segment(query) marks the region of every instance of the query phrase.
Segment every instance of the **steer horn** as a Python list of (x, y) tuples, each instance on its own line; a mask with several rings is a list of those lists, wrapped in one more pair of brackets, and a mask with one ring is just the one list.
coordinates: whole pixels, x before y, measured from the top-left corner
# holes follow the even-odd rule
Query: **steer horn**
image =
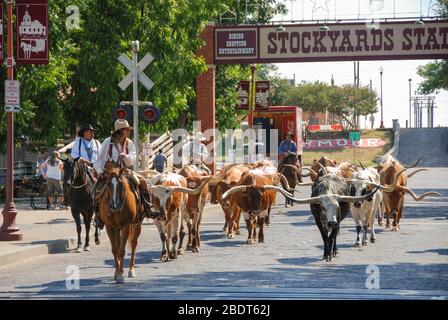
[(365, 166), (364, 166), (360, 160), (358, 160), (358, 161), (360, 165), (363, 170), (366, 170)]
[(190, 195), (195, 195), (200, 194), (203, 188), (211, 178), (212, 177), (207, 177), (207, 179), (201, 181), (201, 184), (196, 189), (192, 189), (183, 187), (180, 187), (176, 186), (172, 188), (173, 192), (182, 192), (186, 193)]
[(432, 195), (437, 196), (443, 198), (443, 197), (440, 193), (431, 191), (430, 192), (426, 192), (418, 196), (410, 188), (406, 187), (402, 187), (403, 190), (407, 193), (416, 201), (420, 201), (426, 197)]
[(318, 196), (307, 198), (300, 199), (291, 197), (283, 190), (279, 190), (284, 196), (290, 200), (291, 200), (300, 204), (320, 203), (322, 199), (326, 196), (327, 197), (331, 197), (335, 198), (338, 202), (352, 202), (363, 201), (374, 195), (379, 189), (378, 186), (375, 190), (365, 195), (361, 196), (345, 196), (334, 194), (329, 194)]
[(323, 171), (323, 175), (325, 175), (323, 176), (328, 175), (328, 172), (326, 168), (319, 162), (316, 163), (321, 167), (319, 168)]
[(409, 178), (416, 174), (416, 173), (424, 171), (430, 171), (427, 169), (419, 169), (415, 171), (412, 171), (414, 172), (408, 174), (407, 177)]
[[(298, 181), (297, 176), (295, 176), (296, 180), (296, 185), (301, 186), (310, 186), (314, 185), (314, 182), (308, 182), (302, 183)], [(298, 173), (301, 174), (300, 170), (296, 167), (297, 166), (287, 164), (283, 166), (286, 167), (290, 167)], [(292, 189), (290, 187), (288, 191), (291, 192)], [(312, 171), (314, 173), (316, 173), (312, 170), (310, 169), (306, 169)], [(305, 177), (303, 174), (302, 177)], [(306, 175), (309, 176), (310, 174)]]
[(278, 173), (279, 176), (281, 181), (283, 182), (286, 187), (287, 191), (290, 192), (294, 192), (294, 189), (291, 188), (286, 177), (281, 173)]
[(402, 173), (408, 169), (409, 168), (406, 168), (402, 170), (397, 174), (395, 176), (393, 182), (391, 185), (383, 185), (375, 183), (370, 181), (364, 180), (351, 179), (347, 179), (346, 181), (351, 182), (361, 182), (369, 184), (374, 186), (378, 188), (384, 192), (389, 193), (395, 191), (395, 190), (397, 186), (398, 178)]
[(226, 199), (228, 197), (234, 193), (242, 191), (245, 191), (248, 186), (246, 185), (242, 185), (244, 186), (237, 186), (233, 187), (225, 192), (222, 196), (222, 200)]

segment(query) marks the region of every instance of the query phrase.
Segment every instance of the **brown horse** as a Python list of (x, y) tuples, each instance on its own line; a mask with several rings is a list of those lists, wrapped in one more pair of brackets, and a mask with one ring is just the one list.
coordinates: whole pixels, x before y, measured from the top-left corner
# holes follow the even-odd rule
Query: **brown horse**
[(107, 176), (104, 193), (101, 197), (100, 204), (100, 215), (101, 219), (105, 225), (111, 244), (115, 262), (115, 273), (114, 278), (117, 283), (124, 283), (123, 269), (123, 265), (125, 253), (125, 247), (128, 240), (131, 246), (131, 256), (128, 276), (132, 278), (136, 276), (135, 269), (135, 255), (138, 238), (141, 232), (141, 224), (143, 220), (143, 208), (140, 200), (132, 189), (132, 182), (125, 168), (114, 168), (110, 170), (105, 170)]

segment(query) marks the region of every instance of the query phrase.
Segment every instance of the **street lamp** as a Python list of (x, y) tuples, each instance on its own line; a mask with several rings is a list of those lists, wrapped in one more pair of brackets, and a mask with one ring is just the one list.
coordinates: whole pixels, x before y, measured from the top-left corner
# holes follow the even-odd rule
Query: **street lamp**
[(412, 98), (411, 87), (412, 83), (412, 79), (411, 78), (407, 81), (409, 81), (409, 128), (413, 127), (411, 125), (411, 112)]
[(380, 129), (384, 129), (385, 127), (384, 128), (383, 110), (383, 84), (382, 79), (384, 70), (382, 66), (380, 68), (380, 98), (381, 114), (381, 118)]

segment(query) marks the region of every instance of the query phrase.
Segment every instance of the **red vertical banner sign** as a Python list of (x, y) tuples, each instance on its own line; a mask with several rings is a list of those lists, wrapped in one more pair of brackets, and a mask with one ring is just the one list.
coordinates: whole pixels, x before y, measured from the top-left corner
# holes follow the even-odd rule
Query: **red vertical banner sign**
[(235, 109), (248, 109), (249, 94), (250, 88), (250, 81), (240, 81), (239, 85), (237, 89), (237, 94), (238, 104)]
[(269, 97), (270, 91), (270, 81), (256, 81), (256, 109), (268, 109), (270, 106), (270, 101)]
[(48, 4), (47, 0), (16, 0), (16, 26), (17, 30), (16, 37), (16, 42), (17, 64), (48, 64), (49, 60), (49, 41), (48, 18)]
[(3, 61), (4, 59), (4, 30), (3, 26), (4, 18), (3, 20), (4, 13), (4, 9), (3, 2), (1, 2), (0, 5), (0, 44), (0, 61)]

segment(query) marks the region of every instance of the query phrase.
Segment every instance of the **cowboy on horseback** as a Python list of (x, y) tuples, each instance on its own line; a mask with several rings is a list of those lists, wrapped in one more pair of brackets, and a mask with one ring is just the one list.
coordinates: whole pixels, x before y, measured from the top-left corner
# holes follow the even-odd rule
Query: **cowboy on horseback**
[[(145, 215), (151, 218), (159, 217), (158, 211), (157, 213), (152, 211), (151, 198), (147, 182), (143, 177), (135, 173), (131, 168), (137, 160), (136, 149), (133, 141), (129, 139), (130, 131), (133, 129), (126, 120), (118, 119), (114, 125), (114, 131), (111, 136), (105, 139), (102, 145), (97, 161), (95, 161), (94, 166), (97, 171), (100, 175), (94, 193), (95, 204), (98, 204), (97, 196), (100, 190), (102, 190), (106, 181), (107, 171), (108, 171), (114, 168), (127, 168), (129, 173), (130, 180), (134, 182), (138, 193), (140, 194), (145, 210)], [(103, 225), (97, 214), (97, 221), (102, 229)]]
[(81, 161), (86, 163), (89, 167), (88, 173), (90, 177), (95, 182), (97, 177), (97, 172), (93, 169), (93, 165), (97, 160), (100, 149), (100, 144), (98, 140), (94, 139), (94, 132), (97, 130), (93, 128), (91, 124), (86, 124), (81, 126), (78, 132), (78, 136), (75, 140), (71, 152), (71, 156), (75, 161)]

